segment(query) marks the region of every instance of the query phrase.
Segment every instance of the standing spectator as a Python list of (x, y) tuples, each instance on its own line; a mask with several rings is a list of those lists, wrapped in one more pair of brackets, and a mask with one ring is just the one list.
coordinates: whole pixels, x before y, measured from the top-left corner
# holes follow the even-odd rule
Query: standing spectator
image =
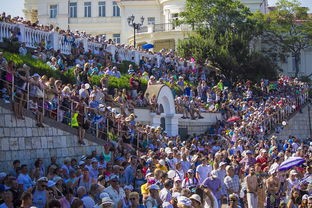
[(125, 197), (125, 193), (123, 189), (119, 186), (119, 178), (115, 175), (111, 175), (109, 180), (110, 186), (109, 186), (105, 189), (104, 190), (114, 202), (114, 208), (121, 208), (123, 205), (124, 201), (123, 201)]
[(131, 156), (130, 159), (130, 164), (126, 167), (125, 172), (125, 184), (128, 185), (132, 185), (134, 181), (136, 173), (137, 167), (137, 158), (135, 156)]
[(28, 174), (28, 169), (26, 164), (23, 164), (21, 167), (21, 171), (17, 179), (18, 181), (19, 187), (21, 191), (25, 191), (32, 187), (33, 186), (33, 182), (31, 178)]
[(254, 167), (250, 167), (249, 170), (249, 174), (245, 177), (245, 181), (247, 190), (247, 199), (248, 207), (250, 208), (257, 207), (258, 203), (258, 198), (257, 194), (258, 184), (257, 176), (255, 175), (255, 171)]
[(197, 165), (196, 172), (196, 178), (198, 179), (198, 183), (201, 184), (203, 183), (205, 179), (209, 176), (211, 171), (212, 171), (212, 168), (210, 164), (208, 164), (208, 161), (206, 157), (202, 157), (201, 162), (201, 163), (198, 167)]
[(216, 198), (218, 202), (219, 207), (221, 207), (222, 203), (221, 199), (222, 195), (221, 194), (222, 184), (220, 178), (218, 178), (217, 172), (218, 171), (215, 170), (211, 171), (211, 176), (208, 176), (204, 181), (202, 184), (204, 185), (202, 186), (209, 188)]
[(36, 185), (32, 190), (33, 198), (33, 205), (39, 208), (45, 208), (47, 204), (48, 200), (48, 191), (46, 190), (47, 188), (48, 178), (44, 177), (42, 177), (38, 179)]
[(225, 187), (226, 185), (228, 195), (231, 194), (239, 194), (240, 192), (240, 183), (238, 175), (235, 175), (234, 170), (235, 169), (231, 166), (227, 166), (226, 169), (227, 176), (224, 179)]
[(278, 179), (276, 170), (272, 170), (271, 172), (270, 170), (270, 175), (269, 177), (266, 181), (266, 187), (267, 193), (266, 200), (267, 208), (273, 208), (278, 207), (280, 200), (279, 196), (280, 184), (279, 177)]

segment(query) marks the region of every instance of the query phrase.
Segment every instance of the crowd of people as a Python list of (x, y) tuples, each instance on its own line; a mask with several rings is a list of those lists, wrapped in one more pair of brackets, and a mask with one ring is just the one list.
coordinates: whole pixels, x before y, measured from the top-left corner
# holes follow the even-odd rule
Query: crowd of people
[[(162, 50), (157, 59), (142, 58), (138, 66), (129, 65), (128, 72), (130, 89), (110, 89), (108, 82), (110, 75), (120, 79), (122, 75), (114, 63), (123, 61), (122, 54), (96, 53), (86, 52), (80, 44), (74, 46), (71, 55), (65, 55), (48, 47), (49, 43), (41, 42), (35, 51), (29, 51), (22, 42), (19, 51), (20, 55), (25, 55), (31, 52), (33, 57), (46, 62), (54, 70), (66, 71), (70, 66), (74, 66), (75, 84), (67, 83), (45, 75), (30, 74), (30, 67), (25, 65), (17, 67), (13, 61), (7, 61), (0, 52), (0, 90), (5, 102), (12, 102), (13, 110), (17, 119), (24, 119), (24, 109), (27, 105), (36, 115), (38, 129), (44, 127), (43, 117), (48, 116), (78, 129), (78, 142), (83, 145), (86, 131), (94, 133), (95, 128), (99, 130), (96, 136), (106, 141), (102, 152), (92, 151), (91, 155), (84, 155), (79, 158), (67, 158), (61, 162), (53, 156), (49, 165), (43, 163), (43, 158), (38, 158), (30, 168), (17, 159), (13, 162), (11, 171), (0, 173), (0, 208), (5, 207), (111, 207), (117, 208), (140, 207), (186, 208), (191, 207), (221, 207), (223, 203), (230, 207), (299, 207), (303, 208), (312, 207), (311, 187), (312, 155), (312, 143), (306, 138), (297, 138), (293, 135), (278, 141), (276, 137), (265, 138), (276, 126), (294, 111), (300, 111), (302, 106), (307, 100), (308, 85), (298, 80), (281, 75), (277, 81), (262, 80), (258, 84), (247, 80), (230, 84), (227, 78), (198, 66), (192, 65), (177, 56), (173, 50)], [(223, 118), (209, 128), (205, 134), (190, 136), (186, 139), (169, 135), (161, 127), (145, 125), (136, 122), (135, 107), (149, 107), (152, 112), (161, 113), (155, 95), (144, 94), (140, 81), (143, 77), (147, 80), (148, 87), (159, 84), (167, 84), (172, 90), (175, 98), (176, 112), (183, 114), (182, 119), (202, 119), (205, 112), (220, 112)], [(279, 165), (292, 157), (301, 157), (304, 163), (279, 172)], [(94, 75), (102, 75), (100, 86), (90, 85), (90, 78)], [(27, 24), (20, 18), (11, 18), (2, 14), (2, 21)], [(37, 29), (45, 29), (36, 25), (31, 25)]]

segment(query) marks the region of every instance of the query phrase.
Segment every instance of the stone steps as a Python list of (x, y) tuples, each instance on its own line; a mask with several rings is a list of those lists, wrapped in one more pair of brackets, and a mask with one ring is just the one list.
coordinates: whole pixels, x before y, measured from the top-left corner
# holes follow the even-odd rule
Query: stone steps
[(17, 120), (10, 109), (10, 105), (5, 104), (0, 102), (0, 171), (8, 171), (12, 166), (12, 161), (16, 159), (20, 159), (22, 164), (26, 164), (30, 167), (33, 167), (33, 162), (38, 158), (42, 158), (45, 164), (49, 164), (51, 156), (56, 156), (60, 163), (67, 157), (79, 159), (80, 156), (84, 154), (90, 154), (93, 150), (97, 150), (97, 152), (102, 152), (104, 141), (98, 140), (89, 135), (85, 141), (86, 145), (78, 145), (77, 130), (68, 126), (47, 118), (45, 118), (45, 128), (38, 128), (31, 112), (27, 112), (25, 120)]

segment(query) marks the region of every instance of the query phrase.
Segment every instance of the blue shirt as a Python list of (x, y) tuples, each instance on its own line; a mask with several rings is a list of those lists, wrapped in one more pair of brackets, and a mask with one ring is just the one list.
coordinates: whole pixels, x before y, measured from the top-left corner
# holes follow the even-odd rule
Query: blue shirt
[(125, 184), (128, 185), (132, 185), (134, 181), (135, 171), (137, 170), (133, 170), (135, 169), (130, 165), (128, 165), (125, 170), (124, 176), (125, 178)]

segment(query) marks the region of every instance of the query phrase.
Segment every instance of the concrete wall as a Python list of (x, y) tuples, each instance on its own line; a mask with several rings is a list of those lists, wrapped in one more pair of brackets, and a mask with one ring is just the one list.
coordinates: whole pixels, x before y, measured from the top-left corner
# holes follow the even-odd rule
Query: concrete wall
[(310, 105), (310, 112), (309, 110), (309, 106), (306, 106), (306, 107), (302, 109), (302, 113), (298, 113), (288, 121), (287, 120), (287, 125), (280, 131), (281, 132), (273, 135), (276, 135), (278, 139), (287, 139), (289, 135), (292, 135), (297, 137), (300, 139), (304, 140), (311, 137), (310, 132), (310, 130), (312, 127), (310, 122), (309, 124), (309, 117), (311, 118), (311, 122), (312, 122), (312, 107), (309, 103), (308, 105)]
[(22, 164), (27, 164), (32, 168), (34, 162), (38, 157), (42, 158), (45, 164), (48, 164), (51, 156), (57, 156), (59, 162), (62, 162), (65, 157), (74, 158), (78, 159), (82, 154), (90, 154), (92, 150), (97, 150), (98, 153), (102, 152), (102, 146), (90, 141), (85, 140), (86, 144), (85, 146), (79, 145), (77, 141), (78, 141), (76, 134), (70, 133), (50, 126), (46, 124), (46, 128), (38, 128), (34, 119), (30, 117), (26, 117), (26, 120), (16, 120), (14, 116), (10, 110), (0, 106), (0, 171), (8, 171), (12, 166), (12, 161), (16, 159), (20, 159)]

